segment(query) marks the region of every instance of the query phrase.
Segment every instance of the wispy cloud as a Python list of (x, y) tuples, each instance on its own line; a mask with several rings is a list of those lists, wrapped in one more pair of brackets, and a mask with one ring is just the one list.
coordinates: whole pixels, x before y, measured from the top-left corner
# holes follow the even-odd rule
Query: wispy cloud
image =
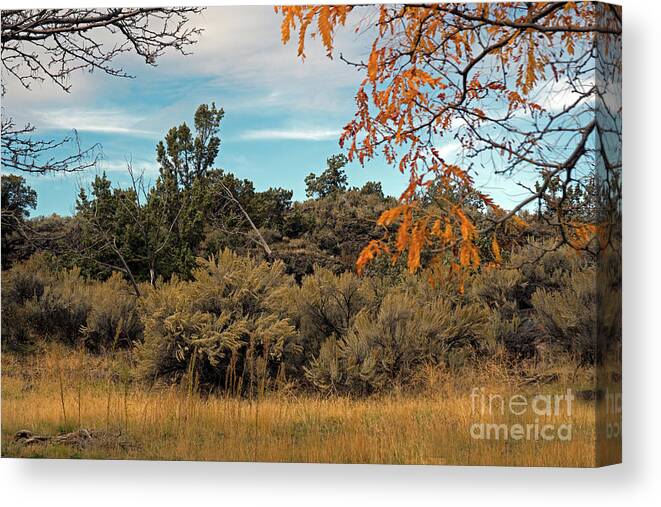
[(128, 174), (128, 166), (132, 167), (134, 174), (138, 175), (143, 174), (147, 175), (158, 174), (159, 170), (159, 166), (156, 162), (142, 159), (140, 160), (133, 160), (129, 158), (123, 160), (101, 160), (98, 165), (98, 169), (110, 173), (123, 173)]
[(312, 141), (321, 141), (337, 139), (339, 138), (341, 131), (337, 129), (313, 129), (253, 129), (242, 132), (239, 136), (239, 140), (289, 140)]
[(74, 129), (83, 132), (92, 132), (152, 137), (159, 133), (138, 127), (139, 122), (144, 119), (127, 111), (116, 109), (75, 109), (66, 108), (60, 109), (38, 112), (40, 128), (69, 130)]
[(585, 96), (594, 86), (594, 80), (590, 78), (582, 81), (577, 81), (572, 85), (565, 81), (556, 82), (554, 81), (548, 81), (540, 86), (538, 90), (534, 93), (532, 98), (545, 108), (549, 112), (554, 113), (561, 112), (569, 108), (581, 105), (586, 105), (593, 101), (594, 95)]
[(441, 158), (446, 159), (452, 159), (457, 156), (462, 147), (460, 143), (455, 141), (449, 142), (441, 142), (440, 145), (436, 146), (436, 151)]

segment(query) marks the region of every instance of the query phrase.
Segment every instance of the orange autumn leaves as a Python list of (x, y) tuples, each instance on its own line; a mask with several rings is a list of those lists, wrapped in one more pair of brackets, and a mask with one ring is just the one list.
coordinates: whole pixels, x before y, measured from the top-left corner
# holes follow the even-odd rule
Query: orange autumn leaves
[[(447, 217), (436, 218), (430, 213), (414, 221), (414, 213), (419, 210), (417, 203), (406, 203), (384, 211), (376, 223), (386, 228), (398, 220), (398, 225), (392, 250), (384, 240), (372, 240), (363, 250), (359, 256), (356, 266), (359, 273), (363, 272), (368, 262), (383, 253), (390, 255), (394, 263), (408, 249), (407, 266), (412, 273), (421, 267), (421, 255), (425, 247), (435, 245), (436, 250), (450, 252), (457, 261), (450, 262), (449, 267), (450, 272), (459, 272), (466, 269), (477, 269), (481, 261), (479, 252), (475, 243), (478, 235), (475, 225), (457, 205)], [(500, 247), (494, 235), (491, 246), (495, 262), (501, 262)], [(448, 217), (455, 217), (454, 221)]]
[[(587, 4), (573, 2), (541, 3), (512, 2), (493, 4), (383, 5), (366, 7), (368, 13), (357, 24), (356, 32), (372, 39), (366, 60), (354, 63), (365, 75), (355, 95), (356, 113), (343, 129), (340, 139), (349, 159), (363, 163), (381, 153), (388, 164), (396, 165), (401, 172), (409, 175), (409, 185), (400, 196), (399, 205), (383, 213), (376, 222), (385, 229), (383, 237), (366, 245), (356, 261), (359, 273), (378, 255), (389, 255), (394, 262), (405, 254), (409, 271), (416, 271), (425, 263), (445, 266), (452, 274), (477, 269), (483, 261), (477, 243), (481, 233), (489, 233), (487, 263), (501, 263), (502, 253), (496, 234), (497, 226), (480, 232), (459, 198), (436, 208), (420, 205), (423, 195), (433, 184), (447, 195), (474, 195), (496, 215), (502, 212), (489, 197), (475, 189), (472, 177), (465, 168), (446, 163), (439, 150), (438, 141), (461, 122), (470, 126), (469, 135), (461, 143), (470, 146), (479, 141), (479, 128), (489, 117), (486, 99), (504, 102), (509, 113), (520, 112), (537, 113), (544, 109), (531, 98), (531, 93), (546, 76), (549, 65), (548, 48), (561, 43), (571, 56), (579, 39), (587, 40), (592, 34), (581, 30), (555, 31), (554, 27), (587, 25), (594, 22), (594, 9)], [(346, 24), (351, 13), (357, 6), (336, 5), (276, 6), (275, 11), (282, 14), (281, 37), (284, 44), (297, 36), (299, 57), (304, 58), (306, 39), (312, 37), (320, 40), (328, 56), (332, 57), (334, 36), (337, 28)], [(485, 72), (484, 67), (499, 68), (499, 72)], [(504, 141), (501, 156), (511, 147)], [(539, 31), (540, 25), (551, 29)], [(522, 222), (514, 215), (511, 220)], [(505, 79), (511, 73), (515, 79)]]
[(332, 55), (334, 30), (339, 25), (345, 25), (348, 12), (354, 7), (346, 5), (320, 5), (316, 6), (287, 6), (274, 8), (276, 13), (282, 12), (283, 20), (281, 24), (281, 41), (286, 44), (291, 38), (292, 30), (298, 29), (298, 56), (305, 59), (305, 51), (304, 53), (306, 35), (311, 32), (319, 35), (329, 57)]

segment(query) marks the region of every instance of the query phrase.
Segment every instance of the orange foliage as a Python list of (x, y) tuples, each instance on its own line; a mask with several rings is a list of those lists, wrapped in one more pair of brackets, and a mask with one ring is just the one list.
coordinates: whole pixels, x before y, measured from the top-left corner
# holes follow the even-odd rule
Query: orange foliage
[[(509, 3), (475, 4), (380, 5), (361, 8), (372, 9), (359, 25), (364, 35), (374, 37), (368, 59), (356, 65), (364, 70), (364, 78), (356, 93), (356, 116), (346, 125), (340, 139), (349, 159), (362, 162), (375, 156), (378, 148), (389, 162), (408, 174), (410, 183), (400, 197), (399, 205), (383, 213), (377, 221), (385, 230), (383, 240), (369, 242), (358, 258), (357, 268), (360, 273), (368, 262), (380, 254), (390, 254), (395, 261), (408, 248), (407, 264), (411, 272), (419, 269), (424, 249), (433, 245), (432, 263), (448, 266), (451, 274), (479, 268), (480, 259), (476, 241), (483, 232), (492, 233), (491, 250), (496, 263), (501, 261), (500, 247), (493, 229), (479, 232), (460, 201), (442, 203), (436, 210), (422, 209), (419, 203), (421, 194), (433, 183), (450, 195), (475, 195), (497, 215), (502, 212), (490, 197), (475, 189), (472, 177), (465, 168), (445, 163), (436, 142), (454, 127), (459, 119), (472, 125), (474, 133), (487, 118), (484, 100), (501, 101), (510, 112), (523, 111), (534, 114), (543, 110), (531, 93), (546, 76), (549, 65), (549, 51), (556, 43), (572, 55), (579, 41), (590, 41), (594, 34), (586, 28), (595, 23), (595, 10), (590, 3), (513, 2)], [(286, 44), (297, 30), (299, 56), (304, 58), (306, 37), (318, 35), (329, 57), (333, 55), (333, 38), (336, 30), (358, 6), (335, 5), (319, 6), (278, 6), (275, 11), (282, 14), (282, 41)], [(483, 72), (479, 66), (499, 67), (498, 72)], [(514, 214), (509, 218), (522, 228), (526, 224)], [(582, 241), (586, 231), (577, 229), (577, 241)], [(464, 146), (474, 142), (469, 130)], [(506, 156), (509, 148), (506, 142), (499, 150)], [(393, 238), (389, 226), (399, 223)], [(393, 250), (386, 247), (391, 240), (394, 244)], [(490, 42), (484, 50), (484, 38)], [(511, 73), (516, 79), (504, 79)]]

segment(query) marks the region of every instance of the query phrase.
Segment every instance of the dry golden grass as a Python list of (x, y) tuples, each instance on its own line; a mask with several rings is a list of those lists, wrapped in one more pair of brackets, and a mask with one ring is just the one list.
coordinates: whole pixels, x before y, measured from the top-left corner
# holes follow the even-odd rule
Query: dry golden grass
[[(364, 400), (340, 398), (325, 399), (274, 393), (253, 401), (211, 396), (206, 398), (174, 388), (149, 389), (129, 382), (128, 370), (119, 366), (126, 361), (120, 357), (104, 358), (53, 348), (28, 360), (4, 353), (2, 363), (2, 455), (6, 457), (86, 458), (247, 461), (421, 464), (472, 464), (587, 467), (595, 465), (595, 403), (577, 400), (571, 417), (553, 417), (553, 424), (573, 423), (572, 441), (474, 440), (469, 435), (469, 426), (485, 417), (473, 415), (469, 389), (445, 383), (445, 388), (414, 396), (396, 395)], [(51, 435), (71, 431), (82, 427), (122, 436), (82, 449), (53, 445), (24, 446), (14, 441), (13, 436), (20, 428)], [(527, 392), (499, 381), (487, 387), (487, 392), (506, 394)], [(533, 423), (535, 416), (517, 417), (497, 414), (486, 421)], [(546, 392), (565, 392), (567, 385), (544, 386)], [(536, 395), (538, 388), (527, 388)]]

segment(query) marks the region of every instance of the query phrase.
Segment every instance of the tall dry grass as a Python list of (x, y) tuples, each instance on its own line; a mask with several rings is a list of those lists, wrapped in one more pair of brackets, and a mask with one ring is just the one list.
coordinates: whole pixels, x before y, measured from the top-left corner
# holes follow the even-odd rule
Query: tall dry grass
[[(324, 399), (284, 392), (268, 394), (254, 400), (214, 396), (204, 397), (178, 387), (149, 387), (132, 383), (126, 357), (118, 354), (108, 358), (54, 347), (29, 359), (5, 353), (2, 359), (2, 455), (6, 457), (87, 458), (298, 462), (422, 464), (471, 464), (586, 467), (595, 465), (595, 402), (577, 400), (571, 417), (553, 417), (553, 424), (572, 423), (573, 431), (571, 442), (555, 441), (474, 440), (470, 437), (469, 426), (476, 421), (534, 423), (535, 416), (528, 415), (515, 419), (512, 415), (484, 417), (471, 412), (470, 385), (484, 387), (492, 393), (565, 392), (568, 377), (543, 387), (522, 387), (506, 376), (487, 371), (476, 377), (454, 382), (438, 373), (428, 372), (429, 389), (418, 395), (397, 395), (359, 400), (339, 397)], [(115, 436), (83, 449), (58, 445), (23, 446), (12, 439), (20, 428), (51, 435), (71, 431), (81, 427), (102, 431)]]

